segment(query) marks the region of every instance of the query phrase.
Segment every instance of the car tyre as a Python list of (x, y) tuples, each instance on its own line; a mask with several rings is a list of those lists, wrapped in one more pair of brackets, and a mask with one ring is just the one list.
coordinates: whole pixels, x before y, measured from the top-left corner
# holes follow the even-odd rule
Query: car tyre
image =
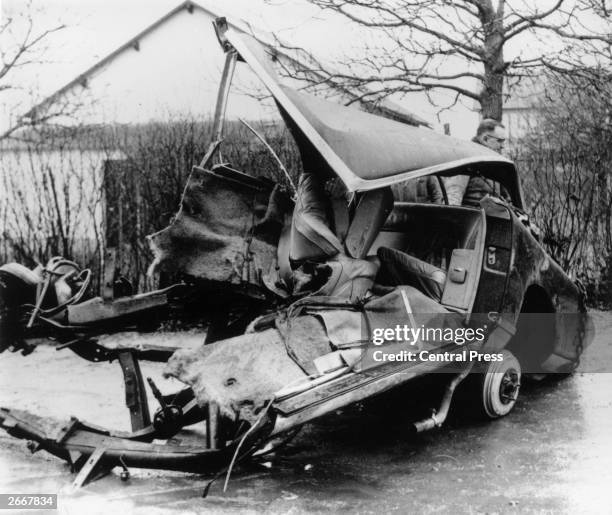
[(494, 419), (507, 415), (513, 409), (520, 390), (521, 376), (521, 367), (517, 358), (509, 350), (504, 350), (502, 354), (503, 360), (490, 362), (478, 374), (477, 383), (478, 387), (477, 392), (478, 396), (477, 411), (483, 418)]

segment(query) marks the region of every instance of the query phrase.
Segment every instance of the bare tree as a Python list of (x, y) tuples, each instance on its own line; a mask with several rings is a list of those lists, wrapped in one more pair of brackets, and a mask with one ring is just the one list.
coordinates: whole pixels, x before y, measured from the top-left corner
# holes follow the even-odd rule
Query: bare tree
[(301, 48), (291, 49), (308, 55), (311, 66), (293, 74), (310, 83), (326, 83), (340, 89), (368, 86), (368, 90), (364, 95), (373, 100), (397, 93), (446, 91), (452, 94), (451, 106), (462, 98), (479, 102), (484, 117), (501, 119), (504, 93), (511, 83), (540, 71), (543, 66), (566, 72), (598, 66), (597, 54), (609, 52), (612, 41), (609, 0), (552, 0), (548, 2), (526, 2), (521, 0), (380, 0), (307, 0), (316, 6), (339, 14), (371, 32), (370, 43), (362, 48), (363, 57), (348, 58), (341, 72), (334, 70)]
[[(11, 94), (15, 97), (19, 93), (25, 94), (26, 101), (30, 101), (35, 93), (17, 79), (20, 72), (26, 68), (34, 68), (45, 62), (49, 44), (54, 34), (65, 29), (65, 25), (61, 23), (44, 26), (38, 20), (41, 12), (33, 6), (31, 1), (18, 3), (15, 11), (4, 7), (0, 23), (0, 92), (4, 97)], [(74, 107), (74, 103), (65, 101), (56, 104), (38, 118), (34, 120), (23, 116), (14, 116), (7, 127), (0, 133), (0, 140), (8, 138), (22, 128), (46, 122), (71, 112)]]
[(612, 167), (612, 82), (604, 76), (598, 78), (594, 73), (587, 75), (561, 75), (550, 72), (542, 78), (546, 83), (545, 91), (537, 107), (538, 122), (533, 131), (527, 135), (521, 145), (516, 146), (514, 158), (521, 169), (529, 208), (542, 230), (543, 241), (550, 252), (564, 268), (572, 271), (583, 280), (594, 298), (609, 296), (612, 277), (612, 182), (610, 178)]

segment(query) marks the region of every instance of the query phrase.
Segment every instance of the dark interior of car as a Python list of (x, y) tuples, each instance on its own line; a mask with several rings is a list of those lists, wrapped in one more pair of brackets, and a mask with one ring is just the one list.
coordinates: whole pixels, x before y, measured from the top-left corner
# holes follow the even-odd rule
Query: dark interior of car
[(431, 204), (418, 204), (403, 202), (395, 202), (392, 210), (370, 250), (369, 255), (379, 257), (380, 267), (376, 282), (384, 285), (395, 286), (404, 284), (413, 286), (428, 296), (443, 304), (462, 309), (468, 309), (469, 286), (473, 281), (476, 269), (474, 261), (478, 253), (477, 243), (480, 232), (482, 215), (478, 209)]

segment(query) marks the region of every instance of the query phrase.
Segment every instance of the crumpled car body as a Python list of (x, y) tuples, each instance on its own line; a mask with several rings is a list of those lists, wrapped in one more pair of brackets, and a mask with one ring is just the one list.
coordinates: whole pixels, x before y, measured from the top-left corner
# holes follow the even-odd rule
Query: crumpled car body
[[(71, 462), (80, 471), (76, 483), (83, 484), (97, 467), (136, 466), (190, 470), (218, 470), (232, 461), (255, 455), (275, 440), (291, 434), (307, 422), (432, 373), (441, 372), (448, 385), (437, 412), (431, 418), (414, 423), (418, 432), (442, 425), (456, 386), (475, 371), (473, 362), (424, 360), (378, 362), (373, 354), (388, 345), (399, 354), (408, 349), (435, 355), (462, 351), (456, 340), (439, 338), (408, 343), (391, 338), (381, 346), (372, 340), (373, 331), (401, 327), (449, 330), (482, 329), (482, 338), (463, 347), (478, 354), (502, 353), (510, 365), (483, 369), (478, 401), (491, 419), (506, 414), (515, 403), (522, 370), (536, 374), (573, 371), (590, 336), (584, 291), (547, 253), (526, 221), (518, 173), (511, 161), (477, 144), (465, 142), (325, 101), (282, 85), (272, 70), (269, 55), (254, 39), (218, 19), (215, 28), (226, 57), (213, 131), (216, 137), (202, 163), (192, 169), (178, 213), (168, 228), (148, 237), (156, 257), (152, 267), (187, 276), (211, 309), (222, 298), (247, 302), (239, 325), (222, 324), (225, 329), (196, 347), (164, 349), (142, 343), (111, 348), (97, 340), (95, 327), (150, 313), (180, 294), (172, 289), (123, 298), (95, 298), (65, 307), (52, 321), (66, 347), (91, 360), (120, 359), (134, 432), (127, 434), (110, 431), (74, 419), (55, 433), (44, 430), (27, 414), (4, 409), (0, 413), (3, 427), (14, 435), (36, 441), (38, 445)], [(255, 176), (257, 171), (239, 171), (214, 160), (222, 138), (222, 122), (234, 66), (249, 65), (271, 93), (300, 150), (305, 173), (295, 192)], [(394, 199), (393, 187), (427, 177), (442, 178), (476, 174), (500, 184), (509, 193), (509, 201), (485, 195), (478, 208)], [(167, 360), (166, 375), (183, 381), (186, 390), (165, 397), (151, 384), (161, 405), (151, 420), (137, 359)], [(192, 423), (205, 423), (207, 435), (200, 448), (150, 442), (170, 437)], [(321, 193), (328, 181), (339, 181), (344, 192), (332, 198)]]

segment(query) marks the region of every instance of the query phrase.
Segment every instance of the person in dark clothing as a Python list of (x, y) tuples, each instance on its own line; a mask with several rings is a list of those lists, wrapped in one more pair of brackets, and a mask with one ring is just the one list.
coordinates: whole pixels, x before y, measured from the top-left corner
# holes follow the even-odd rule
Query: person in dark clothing
[[(473, 175), (469, 180), (462, 201), (462, 205), (474, 206), (478, 206), (481, 199), (488, 194), (494, 196), (508, 200), (510, 199), (508, 192), (499, 184), (480, 175)], [(476, 135), (471, 141), (478, 143), (500, 153), (502, 152), (506, 138), (505, 127), (501, 122), (493, 119), (484, 119), (479, 124)]]
[[(507, 190), (498, 183), (477, 174), (470, 177), (462, 199), (462, 205), (479, 207), (481, 199), (487, 195), (494, 196), (505, 200), (511, 203), (511, 197)], [(492, 119), (484, 119), (480, 123), (477, 129), (477, 134), (471, 141), (485, 146), (497, 152), (501, 153), (506, 139), (505, 128), (499, 121)], [(519, 220), (527, 226), (536, 239), (540, 239), (540, 230), (535, 223), (531, 222), (525, 214), (518, 215)]]
[(476, 207), (480, 207), (480, 200), (487, 195), (489, 195), (509, 201), (511, 198), (507, 190), (497, 182), (486, 178), (478, 174), (470, 177), (462, 200), (462, 205), (467, 206)]
[[(486, 178), (481, 175), (477, 174), (472, 176), (462, 175), (453, 176), (445, 180), (445, 185), (448, 198), (450, 205), (457, 205), (478, 206), (481, 199), (488, 194), (500, 198), (509, 199), (508, 192), (496, 182)], [(497, 152), (501, 152), (506, 139), (505, 128), (499, 121), (492, 119), (484, 119), (479, 124), (476, 135), (471, 141), (487, 147)]]

